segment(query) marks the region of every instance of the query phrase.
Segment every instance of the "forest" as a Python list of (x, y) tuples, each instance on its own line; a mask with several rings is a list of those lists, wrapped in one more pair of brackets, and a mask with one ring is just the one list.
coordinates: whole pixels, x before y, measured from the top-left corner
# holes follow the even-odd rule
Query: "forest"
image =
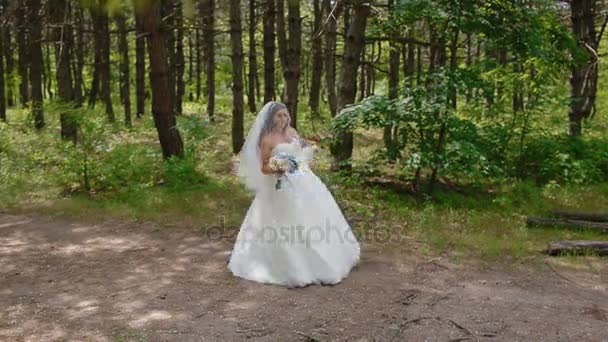
[[(13, 341), (478, 341), (605, 341), (608, 318), (608, 123), (608, 2), (597, 0), (0, 0), (0, 340)], [(238, 178), (240, 151), (268, 101), (283, 101), (299, 135), (312, 146), (314, 176), (290, 197), (254, 197)], [(261, 280), (329, 274), (354, 266), (344, 281), (289, 288), (252, 282), (231, 269), (239, 234), (250, 220), (303, 217), (319, 220), (330, 215), (351, 228), (362, 249), (334, 240), (322, 258), (316, 249), (256, 249), (260, 253), (242, 254), (238, 263), (243, 273), (265, 264), (271, 271)], [(279, 204), (285, 206), (266, 215), (256, 213)]]
[[(456, 243), (441, 226), (453, 216), (474, 216), (487, 223), (474, 223), (477, 239), (495, 239), (497, 234), (486, 226), (502, 217), (509, 222), (495, 242), (481, 249), (489, 253), (529, 253), (529, 235), (512, 240), (523, 215), (539, 214), (557, 208), (605, 211), (608, 204), (608, 145), (603, 41), (608, 7), (601, 1), (516, 1), (418, 0), (405, 1), (323, 0), (298, 1), (288, 0), (186, 0), (35, 0), (19, 1), (1, 0), (0, 127), (0, 206), (6, 210), (38, 210), (87, 217), (124, 217), (195, 227), (212, 224), (205, 216), (212, 212), (235, 227), (246, 209), (248, 197), (234, 176), (234, 164), (252, 120), (265, 102), (276, 100), (286, 103), (295, 128), (318, 148), (316, 170), (329, 185), (361, 234), (375, 231), (369, 226), (394, 224), (409, 216), (422, 240), (436, 247), (469, 249), (475, 243), (464, 230)], [(542, 229), (531, 240), (543, 245), (550, 234)], [(575, 236), (594, 233), (574, 231)]]

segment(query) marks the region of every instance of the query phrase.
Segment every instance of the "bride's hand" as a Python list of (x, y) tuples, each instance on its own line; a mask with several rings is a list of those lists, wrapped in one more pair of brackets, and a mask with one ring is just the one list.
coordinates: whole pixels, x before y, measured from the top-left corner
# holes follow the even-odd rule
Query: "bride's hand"
[(302, 147), (310, 147), (311, 145), (308, 140), (304, 139), (305, 138), (300, 138), (300, 143)]

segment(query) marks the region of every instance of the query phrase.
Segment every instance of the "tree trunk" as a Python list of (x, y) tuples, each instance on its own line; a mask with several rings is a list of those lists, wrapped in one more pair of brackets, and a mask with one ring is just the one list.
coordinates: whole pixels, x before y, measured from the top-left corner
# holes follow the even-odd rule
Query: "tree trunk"
[(538, 217), (527, 217), (526, 222), (527, 226), (532, 227), (541, 226), (545, 226), (567, 228), (589, 229), (596, 230), (606, 233), (608, 233), (608, 223), (604, 222), (596, 222), (580, 220), (568, 219), (561, 219)]
[(84, 14), (81, 6), (75, 6), (76, 14), (76, 38), (75, 49), (76, 59), (74, 69), (74, 99), (75, 103), (78, 107), (82, 106), (84, 102), (83, 85), (83, 73), (85, 62), (85, 53), (84, 28), (85, 30), (84, 21)]
[(202, 0), (200, 4), (200, 14), (203, 20), (202, 31), (204, 42), (205, 66), (206, 78), (207, 111), (210, 121), (214, 122), (215, 104), (215, 53), (214, 40), (215, 42), (214, 20), (215, 0)]
[(27, 6), (29, 11), (28, 16), (29, 35), (28, 40), (29, 44), (30, 64), (30, 77), (32, 105), (32, 112), (36, 129), (42, 129), (45, 125), (43, 109), (43, 97), (42, 80), (43, 60), (41, 43), (42, 37), (42, 16), (40, 12), (41, 6), (40, 0), (27, 0)]
[(420, 45), (419, 44), (416, 48), (416, 83), (417, 85), (421, 85), (422, 77), (422, 49)]
[[(186, 84), (190, 85), (193, 84), (194, 78), (194, 44), (192, 34), (192, 30), (189, 29), (188, 32), (188, 83)], [(194, 101), (194, 95), (190, 87), (189, 90), (189, 101), (192, 102)]]
[(311, 84), (309, 94), (309, 105), (314, 116), (315, 115), (319, 115), (319, 102), (323, 69), (323, 50), (321, 30), (322, 30), (322, 19), (324, 15), (321, 6), (320, 0), (313, 0), (314, 10), (313, 9), (314, 17), (311, 41), (312, 39), (312, 71)]
[[(346, 105), (354, 103), (356, 95), (357, 81), (357, 72), (360, 62), (361, 53), (365, 45), (365, 30), (367, 21), (371, 8), (371, 4), (367, 1), (358, 1), (353, 4), (353, 16), (351, 20), (345, 41), (344, 56), (340, 76), (337, 112), (340, 112)], [(332, 146), (331, 151), (334, 158), (332, 166), (332, 170), (350, 170), (353, 145), (353, 132), (347, 131), (338, 134)]]
[[(0, 55), (0, 120), (5, 122), (7, 121), (6, 110), (6, 99), (4, 71), (4, 56)], [(5, 39), (4, 31), (7, 27), (3, 26), (0, 29), (0, 52), (4, 50), (4, 37)], [(5, 8), (4, 7), (0, 13), (3, 16), (5, 12)]]
[(361, 101), (366, 97), (365, 93), (366, 87), (366, 77), (365, 73), (366, 63), (366, 50), (367, 46), (365, 45), (364, 44), (361, 54), (359, 70), (360, 75), (359, 76), (359, 84), (358, 88), (359, 96), (358, 101)]
[(202, 33), (204, 41), (203, 46), (205, 57), (206, 87), (207, 107), (207, 111), (210, 121), (214, 122), (215, 104), (215, 48), (214, 44), (215, 38), (214, 24), (215, 0), (201, 0), (199, 8), (203, 23), (202, 28)]
[(345, 2), (344, 5), (343, 27), (344, 33), (344, 37), (347, 37), (351, 21), (351, 9), (350, 2)]
[[(285, 11), (284, 0), (276, 0), (276, 25), (277, 43), (279, 59), (282, 73), (283, 73), (283, 80), (285, 80), (284, 73), (287, 67), (287, 30), (285, 26)], [(285, 96), (285, 87), (282, 88), (280, 97), (281, 101), (285, 101), (284, 94)]]
[[(301, 57), (301, 29), (300, 4), (300, 0), (287, 0), (288, 10), (288, 25), (289, 37), (286, 43), (285, 59), (284, 63), (283, 74), (286, 86), (286, 92), (284, 100), (291, 117), (291, 123), (294, 128), (297, 128), (297, 109), (299, 88), (299, 84), (301, 69), (300, 63)], [(282, 13), (280, 13), (279, 17), (282, 17)]]
[(264, 63), (264, 102), (266, 103), (275, 99), (275, 89), (274, 85), (275, 81), (275, 15), (276, 17), (275, 8), (275, 0), (265, 0), (266, 4), (264, 9), (263, 26)]
[[(431, 169), (431, 174), (429, 180), (428, 190), (429, 194), (433, 193), (441, 165), (440, 155), (444, 148), (447, 132), (447, 127), (445, 121), (441, 121), (442, 111), (438, 110), (433, 113), (434, 114), (436, 122), (441, 122), (435, 144), (433, 154), (433, 159)], [(444, 32), (440, 31), (435, 27), (431, 27), (431, 44), (429, 71), (429, 76), (434, 72), (436, 68), (444, 67), (447, 61), (446, 50), (446, 38)], [(430, 76), (427, 80), (427, 86), (430, 86), (434, 82)], [(431, 131), (429, 136), (434, 137), (435, 136), (435, 132)], [(448, 94), (447, 101), (450, 102), (450, 94)]]
[[(405, 68), (404, 72), (404, 76), (409, 79), (409, 86), (411, 87), (414, 83), (414, 79), (416, 56), (415, 58), (416, 49), (415, 44), (411, 42), (407, 44), (407, 59), (404, 54), (404, 64)], [(414, 27), (408, 29), (408, 37), (413, 40), (414, 37)]]
[[(52, 39), (55, 47), (55, 55), (58, 99), (67, 107), (63, 109), (71, 108), (74, 104), (74, 94), (71, 69), (72, 41), (73, 29), (71, 24), (67, 19), (71, 17), (70, 4), (70, 0), (53, 0), (49, 9), (49, 15), (53, 23)], [(77, 141), (77, 126), (73, 117), (68, 113), (62, 111), (60, 115), (61, 131), (61, 137), (66, 140), (71, 140), (75, 145)]]
[(256, 98), (255, 94), (257, 75), (257, 59), (256, 46), (255, 33), (257, 24), (255, 12), (256, 0), (249, 0), (249, 69), (248, 78), (249, 82), (248, 87), (248, 101), (250, 112), (254, 113), (257, 112), (256, 103)]
[(99, 65), (98, 74), (99, 72), (100, 96), (105, 105), (106, 114), (109, 122), (114, 122), (115, 120), (111, 97), (111, 79), (110, 50), (110, 43), (109, 18), (104, 8), (100, 9), (97, 9), (95, 15), (95, 21), (97, 25), (95, 29), (95, 37), (99, 55), (98, 59)]
[(597, 90), (598, 70), (598, 47), (599, 43), (597, 40), (594, 20), (596, 14), (596, 1), (592, 0), (581, 0), (577, 1), (572, 1), (570, 5), (571, 10), (572, 30), (573, 34), (577, 39), (578, 46), (582, 49), (587, 56), (586, 60), (580, 62), (573, 65), (570, 80), (571, 87), (569, 117), (570, 128), (569, 132), (570, 136), (577, 137), (582, 134), (582, 120), (591, 117), (592, 113), (595, 109), (595, 102)]
[[(46, 90), (47, 95), (48, 93), (48, 98), (52, 100), (54, 96), (52, 87), (53, 87), (52, 81), (51, 62), (51, 49), (48, 44), (42, 46), (41, 44), (41, 48), (44, 48), (43, 67), (43, 75), (42, 73), (43, 81), (43, 90)], [(48, 37), (51, 36), (51, 28), (47, 28), (46, 36)], [(43, 92), (43, 100), (44, 98), (44, 91)]]
[(169, 88), (170, 92), (166, 95), (172, 97), (171, 101), (175, 107), (174, 112), (177, 116), (179, 113), (175, 111), (177, 107), (177, 89), (176, 85), (177, 75), (177, 67), (176, 40), (175, 29), (177, 25), (176, 12), (177, 14), (176, 5), (180, 0), (162, 0), (163, 5), (161, 14), (162, 12), (163, 21), (165, 24), (166, 30), (164, 31), (166, 42), (166, 51), (168, 55)]
[(145, 70), (146, 66), (145, 61), (146, 54), (145, 49), (146, 49), (143, 25), (142, 19), (137, 14), (135, 20), (136, 30), (136, 116), (139, 118), (143, 117), (145, 110)]
[(185, 67), (184, 44), (183, 11), (182, 1), (177, 1), (176, 6), (176, 17), (175, 23), (177, 31), (176, 40), (176, 55), (175, 59), (176, 85), (176, 114), (180, 116), (183, 112), (183, 100), (185, 93), (185, 86), (184, 79)]
[[(512, 102), (513, 112), (516, 113), (522, 111), (524, 108), (524, 95), (522, 89), (523, 88), (521, 83), (516, 79), (513, 91)], [(518, 60), (516, 60), (513, 65), (513, 71), (516, 75), (517, 73), (521, 74), (523, 71), (523, 67), (522, 63)]]
[[(388, 86), (389, 90), (388, 94), (390, 99), (393, 100), (398, 98), (399, 86), (400, 60), (400, 51), (399, 46), (395, 39), (389, 41), (389, 71)], [(394, 161), (397, 157), (398, 151), (396, 142), (393, 136), (393, 126), (389, 124), (384, 127), (383, 138), (389, 159)], [(394, 4), (394, 0), (389, 0), (389, 11), (393, 11)], [(398, 38), (398, 33), (395, 29), (392, 33), (394, 39)], [(390, 122), (391, 113), (388, 112)]]
[(93, 24), (94, 52), (93, 75), (91, 83), (91, 89), (89, 94), (89, 98), (88, 102), (90, 107), (94, 108), (96, 104), (99, 91), (102, 59), (103, 50), (102, 45), (102, 39), (100, 36), (102, 28), (101, 18), (99, 13), (99, 9), (92, 8), (90, 12)]
[(378, 44), (379, 48), (378, 49), (378, 54), (376, 55), (375, 43), (372, 46), (371, 53), (370, 62), (364, 65), (365, 70), (366, 84), (365, 97), (367, 97), (374, 94), (375, 87), (374, 82), (375, 84), (375, 72), (373, 66), (372, 68), (373, 63), (379, 63), (381, 55), (381, 47), (380, 49), (381, 44)]
[[(450, 71), (455, 72), (457, 68), (457, 55), (458, 45), (459, 29), (455, 27), (452, 33), (452, 38), (450, 46)], [(449, 100), (450, 104), (453, 109), (457, 109), (457, 92), (455, 87), (449, 90)]]
[[(8, 106), (10, 107), (14, 106), (14, 96), (13, 92), (14, 84), (14, 65), (12, 43), (12, 37), (10, 24), (7, 21), (4, 26), (3, 32), (3, 36), (4, 42), (2, 51), (0, 51), (4, 56), (6, 68), (5, 70), (6, 74), (6, 101)], [(9, 4), (8, 0), (3, 0), (2, 4), (5, 14), (9, 8)]]
[[(29, 60), (30, 56), (28, 31), (29, 21), (26, 24), (27, 10), (27, 5), (26, 1), (21, 1), (19, 5), (18, 4), (15, 10), (17, 28), (16, 26), (17, 34), (17, 38), (16, 36), (18, 51), (18, 71), (20, 79), (19, 91), (20, 95), (20, 102), (23, 107), (25, 107), (29, 101), (29, 70), (30, 62)], [(42, 69), (38, 71), (42, 73)]]
[(233, 104), (232, 117), (233, 115), (232, 126), (232, 145), (234, 154), (238, 154), (241, 149), (244, 142), (243, 129), (244, 129), (243, 118), (244, 109), (243, 90), (243, 61), (242, 30), (240, 0), (230, 0), (230, 32), (232, 51), (231, 55), (232, 65), (232, 84)]
[(131, 113), (130, 86), (129, 53), (128, 36), (126, 21), (126, 17), (121, 14), (116, 17), (117, 25), (119, 32), (119, 37), (118, 48), (120, 56), (120, 93), (121, 103), (123, 104), (125, 120), (125, 125), (128, 127), (132, 126)]
[(177, 156), (182, 157), (184, 152), (183, 143), (179, 131), (176, 126), (176, 118), (174, 112), (174, 106), (172, 102), (172, 97), (168, 96), (170, 89), (166, 40), (161, 14), (161, 1), (153, 1), (146, 7), (137, 9), (142, 20), (147, 39), (147, 45), (150, 67), (150, 76), (152, 95), (152, 112), (164, 158), (167, 159), (173, 156)]
[(196, 27), (195, 32), (196, 60), (195, 64), (196, 72), (195, 71), (196, 77), (196, 101), (200, 101), (201, 91), (201, 73), (202, 71), (201, 44), (200, 29)]
[[(259, 72), (255, 71), (257, 72), (254, 72), (255, 80), (255, 85), (256, 95), (255, 93), (256, 101), (262, 98), (260, 81)], [(256, 48), (256, 71), (258, 67), (257, 64), (257, 46)]]
[(608, 256), (608, 242), (604, 241), (557, 241), (549, 243), (547, 250), (547, 254), (554, 256), (565, 254), (573, 255), (586, 255), (591, 253), (595, 254), (599, 256)]
[(332, 7), (331, 0), (323, 0), (324, 12), (328, 15), (326, 27), (325, 48), (325, 60), (326, 82), (327, 98), (331, 116), (334, 117), (337, 113), (336, 76), (336, 63), (335, 59), (337, 34), (337, 24), (339, 15), (342, 7), (339, 2), (333, 5), (336, 7)]
[(575, 212), (555, 210), (551, 214), (556, 217), (569, 219), (589, 221), (598, 222), (604, 222), (608, 223), (608, 213), (597, 213)]
[(101, 16), (102, 29), (100, 37), (102, 38), (102, 48), (100, 77), (102, 98), (105, 104), (106, 113), (109, 121), (114, 123), (115, 119), (113, 108), (111, 94), (111, 66), (110, 62), (111, 48), (111, 41), (109, 27), (109, 19), (107, 13), (103, 12)]
[[(466, 60), (465, 62), (468, 69), (472, 66), (472, 55), (473, 57), (472, 51), (473, 45), (472, 36), (472, 32), (471, 34), (470, 32), (466, 34)], [(468, 105), (471, 102), (472, 98), (472, 91), (471, 87), (468, 87), (466, 91), (466, 95), (465, 100)]]

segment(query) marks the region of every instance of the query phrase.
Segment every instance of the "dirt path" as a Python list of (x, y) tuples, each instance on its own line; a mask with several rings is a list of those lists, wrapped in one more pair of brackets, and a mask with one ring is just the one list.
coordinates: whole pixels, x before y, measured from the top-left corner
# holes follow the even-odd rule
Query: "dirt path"
[(605, 267), (594, 274), (559, 274), (547, 267), (539, 272), (498, 268), (481, 272), (440, 259), (430, 260), (389, 256), (364, 248), (362, 262), (342, 284), (332, 287), (314, 286), (293, 290), (250, 282), (233, 278), (225, 266), (232, 241), (218, 241), (187, 229), (158, 229), (150, 226), (115, 222), (94, 225), (47, 217), (0, 215), (0, 341), (229, 341), (249, 340), (272, 341), (496, 341), (608, 341), (608, 275)]

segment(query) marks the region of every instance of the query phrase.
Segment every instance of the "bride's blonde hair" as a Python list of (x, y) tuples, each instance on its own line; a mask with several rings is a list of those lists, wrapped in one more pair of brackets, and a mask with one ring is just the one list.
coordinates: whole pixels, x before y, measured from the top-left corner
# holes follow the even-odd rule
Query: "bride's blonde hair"
[[(268, 109), (261, 133), (259, 137), (258, 145), (261, 143), (263, 137), (271, 132), (274, 126), (274, 117), (277, 112), (283, 109), (287, 109), (286, 105), (280, 102), (276, 102), (272, 101)], [(288, 115), (288, 126), (290, 123), (291, 117)]]

